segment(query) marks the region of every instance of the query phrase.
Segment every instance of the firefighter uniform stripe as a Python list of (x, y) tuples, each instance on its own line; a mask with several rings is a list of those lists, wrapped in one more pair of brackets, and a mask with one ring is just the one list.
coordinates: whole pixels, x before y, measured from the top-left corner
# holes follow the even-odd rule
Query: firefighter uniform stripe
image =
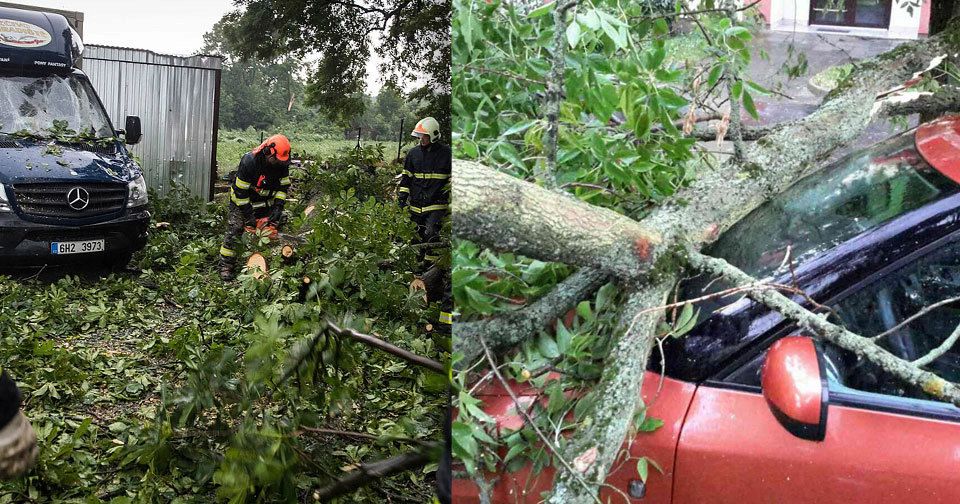
[(435, 262), (439, 260), (440, 258), (440, 256), (432, 255), (426, 255), (425, 254), (424, 259), (428, 261)]
[(231, 196), (230, 194), (231, 201), (238, 206), (249, 204), (250, 202), (249, 198), (238, 198), (231, 188)]
[(409, 193), (410, 191), (411, 190), (407, 187), (400, 187), (399, 192), (404, 193)]
[(449, 208), (449, 205), (445, 204), (438, 204), (436, 205), (431, 205), (423, 207), (418, 207), (410, 206), (409, 209), (415, 213), (424, 213), (432, 211), (445, 210)]
[(231, 257), (235, 256), (235, 251), (224, 246), (221, 246), (220, 251), (219, 251), (221, 256), (227, 257)]
[(266, 202), (261, 202), (263, 201), (259, 202), (256, 202), (252, 203), (252, 207), (255, 208), (262, 208), (266, 206)]
[(237, 188), (242, 189), (249, 189), (252, 183), (244, 181), (240, 178), (236, 178), (235, 183)]
[(420, 179), (446, 179), (450, 178), (450, 173), (417, 173), (412, 176)]
[(287, 195), (284, 191), (279, 191), (274, 194), (274, 198), (277, 199), (282, 200), (286, 200), (287, 196)]
[(401, 171), (401, 175), (410, 176), (412, 176), (412, 173), (409, 171), (404, 169), (404, 170)]
[(452, 324), (452, 313), (446, 312), (441, 311), (439, 321), (442, 323), (448, 324)]

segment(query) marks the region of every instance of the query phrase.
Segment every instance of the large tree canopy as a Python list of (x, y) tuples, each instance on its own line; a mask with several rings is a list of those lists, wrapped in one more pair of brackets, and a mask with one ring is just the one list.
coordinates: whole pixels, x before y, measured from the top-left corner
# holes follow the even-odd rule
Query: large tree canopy
[(399, 88), (414, 83), (419, 86), (408, 98), (422, 100), (426, 105), (417, 113), (436, 116), (445, 132), (449, 133), (450, 59), (449, 33), (450, 7), (448, 2), (437, 0), (386, 0), (360, 1), (325, 0), (313, 2), (304, 0), (237, 0), (238, 10), (227, 15), (224, 31), (227, 38), (243, 57), (275, 58), (279, 55), (291, 55), (302, 58), (316, 55), (306, 90), (308, 104), (317, 106), (338, 118), (348, 118), (362, 113), (364, 108), (362, 97), (367, 62), (374, 53), (384, 59), (381, 68), (389, 83)]

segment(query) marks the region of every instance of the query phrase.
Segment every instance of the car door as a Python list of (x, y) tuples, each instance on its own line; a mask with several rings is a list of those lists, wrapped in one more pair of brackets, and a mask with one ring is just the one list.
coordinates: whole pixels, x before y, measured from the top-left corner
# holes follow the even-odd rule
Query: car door
[[(905, 386), (866, 360), (827, 344), (824, 351), (828, 380), (828, 407), (825, 439), (812, 442), (793, 436), (775, 419), (759, 390), (759, 374), (763, 360), (762, 347), (742, 366), (697, 388), (679, 440), (675, 472), (674, 503), (831, 502), (960, 502), (960, 491), (956, 469), (960, 459), (960, 408), (931, 400), (922, 391)], [(900, 323), (925, 307), (960, 295), (960, 247), (953, 237), (911, 255), (853, 287), (829, 303), (846, 328), (868, 337), (887, 332), (882, 344), (891, 351), (912, 360), (937, 347), (960, 323), (960, 302), (947, 302), (900, 328)], [(926, 367), (951, 381), (960, 381), (960, 347), (956, 347)], [(777, 337), (797, 332), (787, 327), (767, 340), (767, 345)]]

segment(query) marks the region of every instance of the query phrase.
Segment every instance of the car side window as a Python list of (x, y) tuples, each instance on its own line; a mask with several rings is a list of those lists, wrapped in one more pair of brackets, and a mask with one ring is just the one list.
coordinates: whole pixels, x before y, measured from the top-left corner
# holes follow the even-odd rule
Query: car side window
[[(834, 323), (839, 318), (844, 327), (867, 338), (887, 333), (878, 343), (899, 357), (911, 360), (921, 357), (940, 345), (960, 324), (960, 301), (944, 303), (901, 327), (901, 323), (926, 307), (960, 296), (960, 242), (952, 242), (944, 247), (882, 277), (876, 279), (832, 305), (835, 315), (830, 318)], [(824, 346), (825, 358), (831, 380), (851, 389), (911, 398), (930, 399), (921, 389), (909, 386), (864, 358), (826, 342)], [(960, 343), (925, 368), (952, 382), (960, 382)], [(729, 375), (723, 381), (758, 387), (765, 353), (761, 352)], [(799, 334), (802, 330), (790, 329), (782, 334)]]
[[(885, 334), (878, 342), (896, 356), (912, 361), (924, 356), (939, 346), (960, 324), (960, 301), (945, 303), (906, 324), (901, 323), (925, 308), (960, 295), (960, 247), (954, 242), (876, 280), (838, 302), (833, 307), (846, 328), (867, 338)], [(922, 390), (907, 386), (875, 365), (844, 350), (828, 346), (828, 358), (837, 367), (840, 383), (847, 387), (859, 390), (906, 397), (929, 398)], [(925, 368), (952, 382), (960, 381), (960, 345), (956, 345)]]

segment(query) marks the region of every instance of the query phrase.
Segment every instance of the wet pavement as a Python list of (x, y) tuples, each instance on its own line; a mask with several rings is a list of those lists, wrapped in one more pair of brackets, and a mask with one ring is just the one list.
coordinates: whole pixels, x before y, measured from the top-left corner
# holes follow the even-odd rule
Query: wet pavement
[[(811, 33), (797, 33), (763, 30), (755, 35), (753, 56), (748, 72), (752, 79), (766, 88), (775, 90), (783, 95), (753, 96), (760, 118), (759, 124), (771, 125), (803, 117), (814, 111), (822, 100), (822, 94), (815, 94), (808, 84), (811, 77), (829, 67), (871, 57), (890, 50), (907, 41), (903, 40), (868, 38), (841, 34)], [(864, 147), (886, 138), (899, 130), (903, 126), (895, 126), (884, 120), (873, 122), (856, 143), (833, 154), (832, 159), (859, 147)], [(794, 52), (806, 54), (808, 71), (801, 77), (790, 79), (783, 68), (788, 59), (791, 44)], [(755, 125), (759, 123), (744, 113), (744, 124)], [(761, 52), (767, 53), (765, 58), (761, 56)]]

